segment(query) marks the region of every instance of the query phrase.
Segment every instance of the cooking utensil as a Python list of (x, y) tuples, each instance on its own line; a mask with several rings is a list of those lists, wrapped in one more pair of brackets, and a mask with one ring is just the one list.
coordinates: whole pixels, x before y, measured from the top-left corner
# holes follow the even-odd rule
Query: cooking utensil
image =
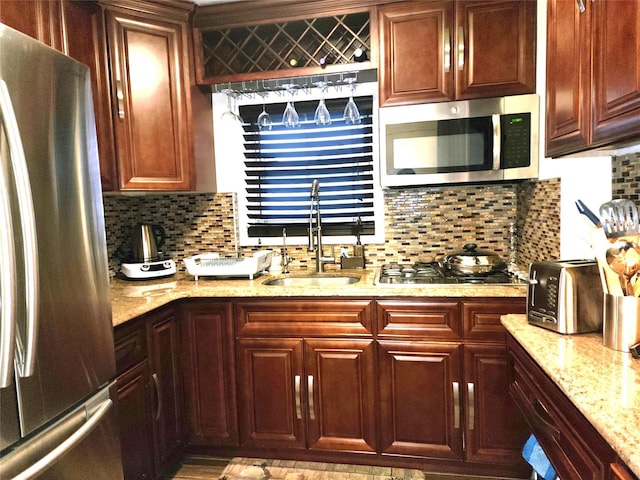
[(578, 199), (575, 203), (579, 213), (583, 214), (595, 227), (602, 227), (601, 222), (599, 217), (592, 211), (586, 206), (582, 200)]
[(627, 295), (634, 296), (634, 288), (631, 282), (631, 278), (640, 271), (640, 247), (633, 242), (625, 240), (621, 240), (612, 245), (606, 252), (606, 259), (611, 269), (619, 275), (622, 284), (623, 292)]
[(601, 224), (608, 238), (616, 238), (640, 233), (637, 205), (633, 201), (626, 199), (615, 199), (601, 205), (599, 211)]
[(623, 296), (624, 294), (619, 275), (616, 274), (609, 265), (606, 258), (606, 250), (612, 246), (607, 238), (603, 229), (599, 228), (592, 228), (589, 233), (591, 247), (594, 253), (599, 266), (603, 290), (606, 293), (616, 296)]
[(494, 272), (503, 270), (507, 267), (505, 261), (498, 255), (490, 251), (477, 250), (477, 245), (473, 243), (463, 245), (463, 250), (455, 252), (445, 256), (444, 261), (444, 265), (454, 273), (460, 275), (485, 275)]

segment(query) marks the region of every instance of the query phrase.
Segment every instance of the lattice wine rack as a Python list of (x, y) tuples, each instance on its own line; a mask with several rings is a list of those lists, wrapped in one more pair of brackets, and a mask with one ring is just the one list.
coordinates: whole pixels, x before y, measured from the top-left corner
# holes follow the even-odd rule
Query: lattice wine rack
[(341, 15), (301, 20), (285, 21), (279, 23), (201, 30), (201, 42), (203, 66), (202, 75), (211, 82), (217, 78), (223, 81), (245, 77), (250, 78), (261, 72), (287, 71), (290, 76), (293, 68), (316, 67), (323, 68), (330, 65), (342, 65), (365, 61), (370, 51), (370, 12), (366, 11)]

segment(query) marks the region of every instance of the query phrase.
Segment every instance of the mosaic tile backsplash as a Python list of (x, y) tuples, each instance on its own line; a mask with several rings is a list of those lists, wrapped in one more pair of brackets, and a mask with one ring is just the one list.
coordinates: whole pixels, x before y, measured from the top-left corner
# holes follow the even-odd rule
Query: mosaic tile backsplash
[[(548, 230), (541, 231), (537, 222), (559, 225), (555, 220), (559, 215), (559, 181), (552, 180), (517, 184), (502, 184), (471, 186), (426, 187), (386, 190), (384, 195), (385, 211), (385, 244), (365, 245), (366, 266), (378, 266), (393, 259), (402, 262), (437, 258), (461, 249), (465, 243), (476, 243), (480, 249), (490, 250), (523, 266), (530, 261), (559, 257), (559, 236)], [(140, 222), (162, 225), (166, 232), (166, 243), (161, 249), (166, 256), (174, 259), (182, 271), (182, 258), (199, 253), (217, 251), (223, 256), (250, 255), (256, 248), (243, 248), (238, 245), (234, 219), (234, 198), (232, 194), (168, 194), (137, 196), (104, 196), (104, 202), (111, 277), (118, 273), (120, 263), (128, 258), (130, 250), (129, 237), (131, 228)], [(289, 247), (289, 254), (293, 257), (292, 270), (314, 268), (314, 262), (305, 245)], [(328, 264), (327, 269), (340, 267)]]
[(640, 153), (635, 153), (614, 157), (612, 164), (612, 194), (613, 198), (627, 198), (639, 203), (640, 197)]

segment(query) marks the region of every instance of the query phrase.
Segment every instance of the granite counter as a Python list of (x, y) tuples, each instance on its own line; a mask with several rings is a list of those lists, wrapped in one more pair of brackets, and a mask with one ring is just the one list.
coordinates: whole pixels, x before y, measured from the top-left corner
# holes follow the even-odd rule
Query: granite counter
[(505, 327), (596, 429), (635, 474), (640, 477), (640, 360), (633, 359), (630, 354), (616, 351), (603, 346), (601, 334), (563, 335), (528, 324), (525, 315), (508, 315), (501, 318)]
[[(269, 275), (258, 276), (251, 280), (246, 278), (230, 279), (201, 279), (196, 282), (192, 276), (185, 274), (178, 274), (170, 278), (146, 281), (130, 281), (115, 279), (111, 281), (111, 296), (113, 325), (117, 326), (129, 320), (176, 300), (190, 298), (295, 297), (388, 297), (395, 296), (418, 297), (526, 297), (526, 284), (502, 285), (473, 285), (465, 284), (429, 285), (418, 287), (395, 287), (374, 285), (376, 269), (366, 270), (341, 270), (335, 275), (357, 275), (361, 277), (360, 281), (354, 284), (337, 286), (268, 286), (263, 283), (275, 276)], [(306, 272), (295, 272), (288, 276), (302, 275)]]

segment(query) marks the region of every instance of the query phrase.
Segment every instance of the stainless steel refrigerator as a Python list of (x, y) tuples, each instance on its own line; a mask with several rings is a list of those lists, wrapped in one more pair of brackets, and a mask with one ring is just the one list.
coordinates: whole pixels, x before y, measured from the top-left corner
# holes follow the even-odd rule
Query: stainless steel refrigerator
[(105, 233), (89, 68), (0, 23), (0, 426), (0, 479), (122, 479), (122, 473), (114, 397), (115, 368)]

